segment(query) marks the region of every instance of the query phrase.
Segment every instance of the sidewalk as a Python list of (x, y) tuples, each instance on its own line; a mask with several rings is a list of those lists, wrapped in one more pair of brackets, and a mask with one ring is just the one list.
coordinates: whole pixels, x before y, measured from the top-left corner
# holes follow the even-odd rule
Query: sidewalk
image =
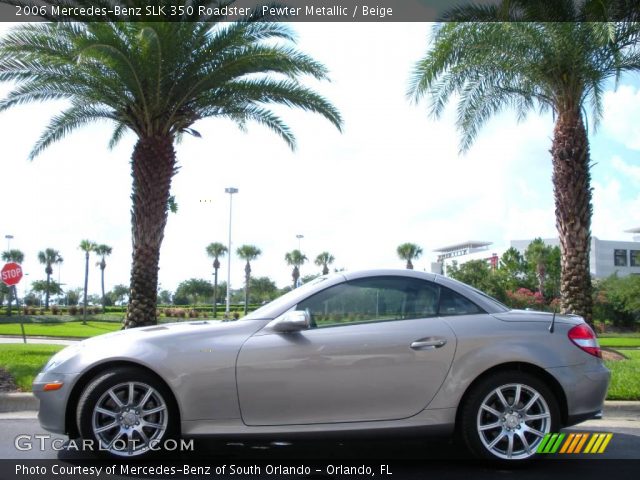
[[(51, 337), (29, 336), (27, 338), (27, 344), (40, 344), (63, 345), (71, 345), (77, 343), (84, 339), (77, 339), (66, 337), (59, 337), (61, 338)], [(23, 336), (6, 335), (2, 335), (0, 338), (0, 344), (23, 343)]]

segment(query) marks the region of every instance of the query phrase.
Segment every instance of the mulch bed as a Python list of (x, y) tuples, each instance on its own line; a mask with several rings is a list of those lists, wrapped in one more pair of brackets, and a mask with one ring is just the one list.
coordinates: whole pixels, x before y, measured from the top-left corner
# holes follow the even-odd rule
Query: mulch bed
[(602, 352), (602, 356), (603, 360), (614, 361), (618, 361), (625, 360), (628, 358), (616, 350), (606, 348), (602, 348), (601, 350)]
[(0, 392), (13, 392), (18, 390), (16, 385), (14, 379), (9, 372), (4, 369), (0, 367)]

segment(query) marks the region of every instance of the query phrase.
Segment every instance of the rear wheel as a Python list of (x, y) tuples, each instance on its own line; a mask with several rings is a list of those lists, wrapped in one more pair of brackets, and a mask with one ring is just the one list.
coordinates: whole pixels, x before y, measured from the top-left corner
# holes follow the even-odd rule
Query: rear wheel
[(557, 431), (559, 424), (559, 411), (556, 399), (550, 389), (535, 376), (518, 371), (500, 373), (483, 380), (474, 387), (465, 400), (461, 414), (461, 434), (466, 445), (475, 456), (482, 458), (495, 460), (518, 461), (527, 460), (535, 455), (536, 451), (546, 434)]
[(161, 449), (166, 440), (175, 437), (176, 427), (176, 416), (172, 396), (164, 384), (147, 373), (135, 368), (120, 368), (115, 371), (103, 374), (95, 378), (86, 388), (80, 398), (77, 411), (77, 423), (82, 438), (92, 440), (96, 451), (118, 457), (142, 457)]

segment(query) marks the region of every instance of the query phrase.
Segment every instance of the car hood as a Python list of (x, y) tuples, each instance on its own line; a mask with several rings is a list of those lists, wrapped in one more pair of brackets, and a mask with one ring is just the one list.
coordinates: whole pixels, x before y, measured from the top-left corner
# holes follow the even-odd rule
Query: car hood
[(103, 344), (108, 344), (112, 346), (116, 343), (121, 342), (158, 341), (169, 340), (173, 341), (179, 338), (190, 337), (199, 338), (204, 335), (209, 336), (213, 335), (218, 336), (232, 334), (245, 331), (254, 331), (264, 325), (265, 321), (232, 321), (228, 322), (217, 320), (208, 320), (204, 321), (188, 321), (156, 325), (122, 330), (101, 335), (87, 339), (81, 342), (82, 347), (97, 347)]
[[(500, 320), (510, 322), (545, 322), (550, 324), (553, 318), (554, 313), (529, 310), (519, 310), (515, 309), (502, 313), (494, 313), (491, 315)], [(572, 325), (576, 325), (584, 322), (582, 317), (575, 315), (569, 315), (555, 314), (555, 323), (563, 323)]]

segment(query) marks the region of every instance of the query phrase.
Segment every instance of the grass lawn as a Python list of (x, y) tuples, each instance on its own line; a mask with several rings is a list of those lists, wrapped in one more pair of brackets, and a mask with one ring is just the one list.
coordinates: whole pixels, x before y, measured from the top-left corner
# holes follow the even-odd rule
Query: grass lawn
[(598, 335), (598, 342), (601, 347), (626, 348), (640, 347), (640, 337), (634, 335), (633, 333), (628, 336), (624, 336), (614, 337), (604, 336)]
[(34, 378), (53, 354), (65, 347), (58, 345), (0, 344), (0, 365), (10, 373), (14, 378), (16, 383), (20, 390), (25, 391), (31, 391), (31, 385)]
[[(86, 326), (79, 321), (73, 321), (71, 322), (43, 323), (25, 323), (24, 328), (27, 336), (75, 337), (80, 338), (92, 337), (98, 335), (118, 330), (122, 327), (119, 322), (88, 321)], [(0, 323), (0, 335), (22, 335), (19, 323)]]
[[(46, 319), (39, 319), (33, 322), (31, 318), (25, 317), (24, 323), (25, 335), (30, 336), (67, 337), (82, 338), (87, 338), (110, 332), (120, 330), (122, 326), (121, 319), (117, 321), (96, 319), (90, 320), (84, 325), (77, 319), (63, 320), (59, 317), (52, 320)], [(5, 316), (0, 323), (0, 335), (22, 335), (21, 330), (20, 323), (8, 323)], [(209, 318), (200, 318), (196, 319), (186, 318), (168, 318), (162, 317), (159, 323), (179, 322), (213, 320)]]
[(612, 378), (608, 393), (607, 399), (612, 400), (640, 400), (640, 350), (624, 350), (620, 349), (619, 352), (628, 357), (628, 360), (614, 361), (609, 361), (605, 362), (607, 366), (612, 372)]

